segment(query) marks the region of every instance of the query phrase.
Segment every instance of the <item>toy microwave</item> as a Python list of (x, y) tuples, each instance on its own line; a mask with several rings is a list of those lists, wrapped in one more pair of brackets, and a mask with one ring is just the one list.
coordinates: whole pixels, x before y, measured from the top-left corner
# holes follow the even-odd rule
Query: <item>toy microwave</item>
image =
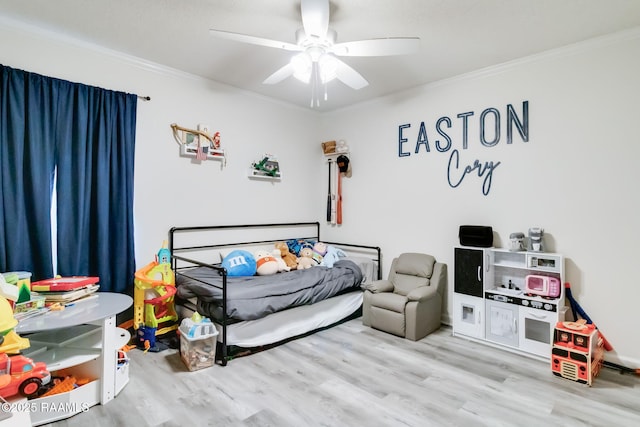
[(558, 278), (554, 277), (538, 275), (527, 275), (525, 278), (525, 293), (533, 294), (545, 297), (549, 297), (556, 298), (560, 296), (560, 282)]

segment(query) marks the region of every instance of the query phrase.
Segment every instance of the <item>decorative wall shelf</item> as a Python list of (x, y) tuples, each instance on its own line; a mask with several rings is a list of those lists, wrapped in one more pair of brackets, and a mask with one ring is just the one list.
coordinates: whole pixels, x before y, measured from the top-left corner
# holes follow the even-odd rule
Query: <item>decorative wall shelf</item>
[(272, 176), (263, 174), (262, 172), (257, 170), (252, 169), (248, 169), (248, 177), (251, 179), (259, 180), (276, 181), (281, 181), (282, 177), (282, 175), (279, 171), (276, 175)]
[(277, 157), (270, 154), (265, 154), (259, 161), (252, 163), (248, 173), (249, 178), (254, 179), (277, 181), (281, 180), (282, 175)]
[(226, 154), (224, 149), (220, 147), (220, 132), (210, 135), (206, 126), (200, 125), (198, 130), (182, 127), (174, 123), (170, 125), (173, 131), (174, 137), (180, 146), (180, 157), (190, 157), (202, 160), (217, 160), (222, 162), (222, 166), (226, 166)]

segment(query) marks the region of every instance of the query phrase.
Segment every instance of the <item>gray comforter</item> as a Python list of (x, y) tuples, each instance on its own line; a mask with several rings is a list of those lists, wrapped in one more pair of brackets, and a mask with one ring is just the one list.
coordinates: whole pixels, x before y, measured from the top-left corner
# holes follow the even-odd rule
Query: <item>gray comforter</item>
[[(359, 290), (363, 277), (361, 270), (355, 263), (349, 260), (341, 260), (336, 262), (332, 268), (317, 266), (304, 270), (297, 270), (266, 276), (227, 277), (227, 317), (237, 320), (254, 320), (275, 312), (297, 306), (315, 303), (347, 291)], [(198, 267), (176, 275), (177, 296), (186, 299), (197, 297), (197, 308), (201, 314), (212, 319), (222, 319), (222, 278), (215, 269)]]

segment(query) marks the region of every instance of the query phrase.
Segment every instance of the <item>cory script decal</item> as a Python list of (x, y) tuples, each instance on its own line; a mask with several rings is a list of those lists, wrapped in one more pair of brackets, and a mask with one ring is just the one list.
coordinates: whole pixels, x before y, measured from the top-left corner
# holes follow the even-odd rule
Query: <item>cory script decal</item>
[[(452, 130), (454, 123), (450, 117), (444, 115), (436, 121), (434, 127), (428, 131), (424, 121), (420, 123), (416, 136), (411, 141), (406, 136), (412, 124), (399, 124), (398, 157), (407, 157), (412, 154), (410, 150), (414, 141), (413, 154), (420, 154), (420, 150), (430, 154), (432, 146), (429, 140), (428, 134), (434, 135), (434, 130), (437, 135), (432, 147), (438, 152), (450, 152), (447, 171), (447, 180), (451, 188), (455, 188), (461, 185), (467, 176), (477, 175), (482, 181), (482, 191), (485, 196), (490, 193), (494, 172), (501, 162), (475, 160), (469, 163), (462, 162), (460, 150), (453, 147)], [(498, 109), (492, 107), (484, 110), (480, 113), (478, 123), (478, 134), (481, 145), (485, 147), (495, 147), (501, 140), (501, 121), (503, 117)], [(524, 143), (529, 141), (528, 101), (523, 101), (521, 114), (519, 115), (511, 104), (507, 105), (504, 117), (506, 130), (506, 144), (512, 144), (515, 129)], [(470, 117), (475, 116), (474, 111), (457, 114), (456, 124), (461, 128), (461, 141), (456, 145), (461, 145), (462, 150), (468, 149), (469, 139)]]

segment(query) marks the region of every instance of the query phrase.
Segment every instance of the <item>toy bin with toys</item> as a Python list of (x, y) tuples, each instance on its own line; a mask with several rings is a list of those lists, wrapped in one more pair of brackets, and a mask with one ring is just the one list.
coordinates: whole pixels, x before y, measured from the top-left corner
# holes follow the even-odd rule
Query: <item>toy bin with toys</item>
[(190, 371), (194, 371), (212, 366), (215, 364), (216, 349), (218, 332), (214, 325), (208, 318), (204, 318), (196, 312), (191, 318), (183, 319), (179, 327), (180, 343), (180, 351), (181, 357), (185, 365)]

